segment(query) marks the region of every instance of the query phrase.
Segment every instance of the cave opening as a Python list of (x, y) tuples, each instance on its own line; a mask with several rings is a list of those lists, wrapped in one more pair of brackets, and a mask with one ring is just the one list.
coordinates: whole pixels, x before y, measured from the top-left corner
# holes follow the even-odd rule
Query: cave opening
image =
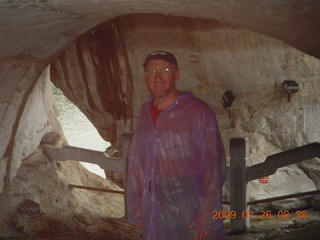
[[(64, 95), (62, 91), (53, 84), (51, 84), (54, 97), (59, 113), (58, 119), (63, 131), (64, 135), (70, 146), (100, 151), (104, 152), (110, 145), (110, 143), (104, 140), (100, 135), (95, 127), (85, 115), (80, 111), (78, 107), (74, 104)], [(105, 173), (103, 169), (96, 164), (84, 162), (79, 162), (91, 172), (105, 178)]]

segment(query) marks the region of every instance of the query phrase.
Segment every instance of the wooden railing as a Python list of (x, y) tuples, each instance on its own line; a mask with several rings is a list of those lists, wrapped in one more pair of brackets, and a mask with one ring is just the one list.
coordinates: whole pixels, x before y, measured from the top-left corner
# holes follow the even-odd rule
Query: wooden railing
[[(264, 199), (248, 202), (247, 185), (249, 181), (273, 174), (277, 169), (288, 165), (320, 156), (320, 143), (313, 143), (287, 151), (272, 155), (266, 158), (265, 162), (248, 167), (246, 166), (249, 156), (249, 142), (248, 138), (235, 138), (230, 140), (230, 168), (227, 169), (227, 180), (230, 180), (230, 202), (222, 202), (225, 204), (230, 204), (230, 211), (235, 211), (240, 218), (231, 219), (231, 232), (245, 232), (250, 225), (250, 217), (246, 218), (242, 217), (242, 213), (249, 210), (249, 205), (296, 197), (316, 194), (320, 193), (320, 190), (283, 196), (272, 198)], [(68, 146), (61, 148), (45, 144), (42, 145), (46, 155), (53, 161), (57, 161), (74, 160), (98, 164), (102, 169), (114, 171), (123, 173), (124, 183), (127, 171), (127, 161), (128, 151), (133, 133), (126, 133), (122, 135), (122, 158), (116, 158), (108, 156), (105, 152), (96, 151), (92, 150)], [(99, 191), (111, 193), (124, 194), (124, 192), (120, 191), (69, 184), (70, 188), (77, 188), (95, 191)]]
[[(107, 153), (99, 151), (75, 147), (71, 146), (57, 147), (47, 144), (42, 144), (43, 149), (45, 154), (50, 160), (55, 161), (61, 161), (72, 160), (91, 163), (99, 165), (102, 169), (112, 171), (123, 173), (123, 179), (125, 184), (126, 177), (127, 165), (127, 160), (128, 152), (131, 141), (133, 134), (131, 133), (123, 133), (122, 136), (122, 158), (110, 157)], [(98, 191), (103, 192), (120, 194), (124, 194), (124, 191), (120, 191), (114, 190), (97, 188), (89, 186), (84, 186), (72, 184), (68, 184), (71, 189), (75, 188), (88, 190), (91, 191)]]
[(61, 161), (72, 160), (86, 162), (95, 164), (99, 165), (102, 169), (124, 173), (126, 173), (127, 165), (127, 158), (129, 146), (132, 138), (133, 133), (126, 133), (122, 135), (122, 150), (123, 154), (122, 158), (110, 157), (107, 153), (88, 149), (75, 147), (71, 146), (57, 147), (47, 144), (42, 144), (43, 149), (45, 154), (50, 160), (55, 161)]
[(108, 156), (105, 152), (98, 151), (70, 146), (65, 146), (61, 148), (46, 144), (42, 144), (43, 150), (44, 148), (45, 153), (51, 160), (56, 161), (61, 161), (72, 160), (86, 162), (95, 164), (99, 165), (103, 169), (114, 171), (121, 172), (123, 171), (123, 162), (121, 158), (116, 158)]
[(249, 210), (249, 205), (267, 202), (308, 195), (319, 194), (320, 190), (271, 198), (248, 202), (247, 183), (252, 180), (271, 175), (279, 168), (299, 162), (317, 157), (320, 157), (320, 143), (312, 143), (307, 145), (283, 152), (272, 155), (266, 158), (265, 162), (248, 167), (246, 166), (249, 156), (249, 142), (248, 138), (235, 138), (230, 140), (230, 211), (235, 211), (240, 218), (231, 219), (231, 232), (237, 233), (240, 232), (245, 232), (250, 226), (250, 217), (242, 218), (242, 213)]

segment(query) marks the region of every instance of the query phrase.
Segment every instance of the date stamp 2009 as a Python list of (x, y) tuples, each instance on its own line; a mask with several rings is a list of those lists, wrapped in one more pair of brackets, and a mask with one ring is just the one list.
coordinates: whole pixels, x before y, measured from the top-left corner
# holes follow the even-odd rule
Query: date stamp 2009
[(282, 211), (282, 210), (275, 212), (271, 212), (270, 210), (264, 211), (259, 211), (258, 213), (254, 213), (254, 211), (243, 211), (239, 213), (235, 211), (231, 211), (225, 210), (227, 211), (212, 211), (213, 213), (212, 219), (220, 219), (224, 220), (231, 219), (249, 219), (255, 217), (252, 215), (257, 214), (258, 218), (263, 219), (271, 219), (275, 217), (279, 219), (288, 219), (292, 218), (299, 219), (307, 219), (308, 215), (307, 211), (304, 210), (291, 212), (287, 210)]

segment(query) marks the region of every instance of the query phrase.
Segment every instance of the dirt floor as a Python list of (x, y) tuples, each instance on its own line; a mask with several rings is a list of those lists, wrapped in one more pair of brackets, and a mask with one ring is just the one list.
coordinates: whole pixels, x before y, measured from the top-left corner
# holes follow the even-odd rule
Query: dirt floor
[[(280, 218), (274, 213), (271, 214), (271, 219), (261, 218), (261, 215), (253, 215), (250, 222), (251, 226), (246, 233), (238, 234), (230, 234), (230, 220), (224, 220), (225, 227), (228, 233), (227, 240), (306, 240), (320, 240), (320, 210), (312, 209), (305, 209), (307, 212), (305, 219), (299, 218), (297, 212), (291, 213), (289, 219)], [(124, 219), (117, 219), (113, 220), (109, 219), (100, 219), (92, 223), (97, 226), (99, 230), (95, 234), (79, 231), (80, 232), (72, 231), (68, 231), (67, 228), (56, 228), (49, 232), (40, 232), (36, 233), (32, 236), (28, 235), (11, 238), (0, 238), (0, 240), (20, 240), (24, 239), (35, 240), (92, 240), (125, 239), (136, 240), (141, 239), (139, 230), (125, 223)], [(109, 232), (104, 229), (104, 224), (114, 225), (114, 231)]]
[[(23, 162), (11, 186), (0, 197), (0, 240), (114, 240), (141, 240), (141, 235), (138, 229), (126, 223), (124, 217), (124, 201), (123, 196), (79, 189), (70, 189), (66, 183), (71, 183), (86, 186), (93, 186), (107, 189), (120, 190), (114, 184), (90, 173), (81, 165), (72, 161), (61, 162), (54, 167), (52, 162), (45, 158), (40, 150)], [(230, 220), (224, 220), (228, 240), (286, 240), (290, 239), (301, 240), (320, 240), (320, 204), (312, 204), (317, 207), (291, 212), (288, 217), (273, 211), (269, 216), (253, 215), (250, 221), (250, 226), (246, 233), (234, 234), (230, 233)]]
[[(271, 219), (267, 219), (259, 215), (253, 215), (253, 217), (250, 221), (250, 227), (246, 233), (240, 234), (232, 234), (228, 232), (227, 240), (292, 240), (320, 240), (320, 209), (304, 209), (305, 212), (300, 211), (290, 212), (286, 217), (290, 217), (286, 220), (282, 214), (275, 213), (271, 213)], [(226, 221), (225, 226), (228, 231), (230, 231), (230, 221)]]

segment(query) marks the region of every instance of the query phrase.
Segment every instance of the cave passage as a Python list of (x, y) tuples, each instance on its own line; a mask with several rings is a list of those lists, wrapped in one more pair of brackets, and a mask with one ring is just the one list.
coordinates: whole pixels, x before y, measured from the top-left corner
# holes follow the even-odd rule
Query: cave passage
[[(64, 134), (67, 140), (69, 145), (72, 146), (99, 151), (105, 151), (108, 146), (109, 148), (110, 143), (104, 140), (99, 134), (97, 130), (94, 126), (83, 113), (79, 110), (77, 106), (67, 99), (61, 90), (52, 84), (52, 89), (56, 104), (59, 110), (59, 115), (58, 119), (61, 125)], [(83, 166), (87, 168), (90, 172), (94, 173), (104, 178), (106, 177), (103, 169), (102, 169), (96, 164), (89, 163), (85, 162), (80, 162)]]

